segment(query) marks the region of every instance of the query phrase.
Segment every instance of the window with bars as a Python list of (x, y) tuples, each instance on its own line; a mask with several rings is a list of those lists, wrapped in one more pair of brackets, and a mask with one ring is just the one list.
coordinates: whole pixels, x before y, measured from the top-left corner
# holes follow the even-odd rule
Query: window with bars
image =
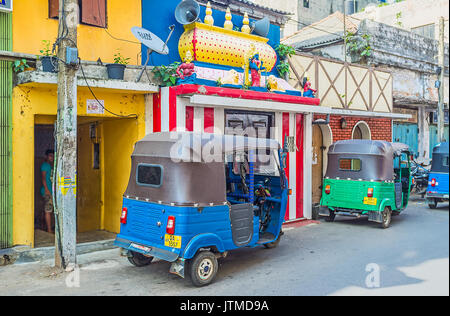
[[(80, 23), (83, 24), (105, 28), (107, 27), (107, 5), (106, 0), (78, 0), (80, 16)], [(49, 0), (49, 18), (53, 18), (57, 19), (59, 15), (59, 0)]]

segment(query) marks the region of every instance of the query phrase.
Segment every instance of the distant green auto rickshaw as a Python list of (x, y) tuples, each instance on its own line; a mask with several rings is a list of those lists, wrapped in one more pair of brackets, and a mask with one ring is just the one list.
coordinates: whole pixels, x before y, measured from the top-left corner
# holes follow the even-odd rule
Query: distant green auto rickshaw
[(353, 217), (368, 216), (369, 221), (380, 223), (382, 228), (388, 228), (391, 223), (392, 215), (398, 215), (407, 207), (412, 181), (410, 169), (410, 150), (407, 145), (399, 143), (391, 143), (383, 141), (359, 140), (346, 140), (336, 142), (330, 146), (328, 154), (328, 166), (323, 185), (323, 191), (320, 203), (321, 207), (320, 215), (326, 217), (326, 221), (333, 222), (336, 215), (355, 216)]

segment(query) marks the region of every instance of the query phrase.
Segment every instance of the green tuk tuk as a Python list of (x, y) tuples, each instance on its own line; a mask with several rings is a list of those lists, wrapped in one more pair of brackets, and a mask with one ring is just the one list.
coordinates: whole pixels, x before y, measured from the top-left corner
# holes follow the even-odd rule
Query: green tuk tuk
[(358, 140), (343, 140), (333, 144), (329, 147), (327, 172), (324, 179), (322, 197), (320, 202), (321, 208), (319, 215), (326, 217), (326, 221), (333, 222), (336, 215), (352, 216), (356, 217), (367, 216), (369, 221), (380, 223), (382, 228), (388, 228), (391, 223), (392, 215), (398, 215), (407, 207), (412, 181), (410, 169), (410, 151), (407, 145), (399, 143), (391, 143), (384, 141)]

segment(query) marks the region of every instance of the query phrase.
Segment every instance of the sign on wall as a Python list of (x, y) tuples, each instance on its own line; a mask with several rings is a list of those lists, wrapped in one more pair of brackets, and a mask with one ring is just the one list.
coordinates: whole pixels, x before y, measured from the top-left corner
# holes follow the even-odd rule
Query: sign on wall
[(0, 11), (8, 12), (12, 12), (13, 8), (13, 0), (0, 0)]
[(94, 100), (88, 99), (86, 103), (87, 107), (87, 114), (104, 114), (104, 100)]

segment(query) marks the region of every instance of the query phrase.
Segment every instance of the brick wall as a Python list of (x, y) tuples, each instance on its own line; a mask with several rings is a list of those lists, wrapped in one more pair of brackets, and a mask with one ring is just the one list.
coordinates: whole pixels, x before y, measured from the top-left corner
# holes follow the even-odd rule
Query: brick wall
[[(347, 122), (347, 127), (344, 129), (341, 128), (341, 120), (344, 116), (330, 116), (330, 128), (332, 129), (333, 137), (333, 142), (340, 140), (352, 139), (352, 132), (354, 127), (358, 122), (363, 121), (367, 123), (371, 131), (372, 140), (383, 140), (391, 142), (392, 140), (392, 123), (391, 119), (381, 118), (374, 118), (348, 117), (344, 117)], [(315, 115), (313, 120), (320, 119), (326, 119), (326, 116), (322, 115)]]

